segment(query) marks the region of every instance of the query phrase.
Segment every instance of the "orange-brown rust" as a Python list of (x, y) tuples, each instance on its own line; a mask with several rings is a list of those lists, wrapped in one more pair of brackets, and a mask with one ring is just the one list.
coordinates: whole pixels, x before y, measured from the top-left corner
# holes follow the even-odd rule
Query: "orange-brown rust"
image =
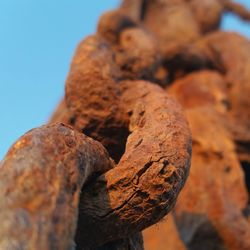
[(189, 249), (242, 249), (246, 250), (250, 248), (250, 226), (247, 218), (243, 214), (244, 209), (247, 208), (248, 198), (248, 194), (245, 185), (244, 174), (236, 153), (234, 144), (223, 124), (220, 120), (220, 116), (211, 109), (206, 107), (202, 108), (194, 108), (187, 111), (188, 118), (191, 128), (193, 136), (193, 149), (192, 166), (189, 178), (185, 187), (179, 198), (174, 211), (175, 218), (181, 237)]
[(250, 233), (250, 226), (248, 221), (248, 217), (242, 213), (248, 206), (248, 194), (245, 183), (244, 173), (239, 160), (234, 143), (229, 131), (226, 126), (228, 108), (222, 105), (229, 100), (226, 83), (219, 74), (211, 71), (201, 71), (190, 75), (173, 83), (167, 92), (179, 99), (186, 110), (187, 117), (192, 130), (193, 140), (193, 149), (192, 166), (189, 178), (185, 187), (180, 195), (173, 213), (176, 222), (182, 239), (188, 249), (249, 249), (250, 245), (249, 237)]
[(194, 108), (192, 107), (210, 106), (215, 109), (224, 114), (228, 111), (229, 107), (229, 101), (227, 85), (225, 80), (223, 76), (216, 71), (208, 70), (203, 70), (191, 73), (180, 79), (176, 81), (168, 88), (168, 92), (176, 98), (181, 105), (187, 109)]
[(173, 217), (172, 213), (169, 213), (164, 219), (164, 220), (150, 227), (143, 231), (144, 241), (144, 246), (146, 250), (151, 250), (155, 249), (160, 250), (187, 250), (186, 246), (185, 245), (181, 239), (176, 225)]
[(70, 127), (63, 124), (54, 124), (45, 126), (32, 130), (19, 139), (9, 151), (0, 166), (0, 218), (1, 222), (0, 235), (0, 249), (27, 249), (31, 250), (35, 249), (39, 250), (60, 249), (70, 250), (75, 246), (74, 239), (77, 221), (79, 197), (82, 186), (94, 176), (99, 175), (113, 167), (113, 162), (110, 160), (106, 151), (101, 144), (75, 131)]
[[(167, 96), (161, 88), (146, 82), (141, 81), (121, 82), (122, 94), (122, 100), (126, 107), (126, 111), (130, 116), (130, 123), (129, 127), (131, 133), (127, 141), (126, 150), (120, 161), (116, 167), (99, 178), (84, 189), (81, 196), (78, 226), (78, 230), (76, 240), (79, 244), (88, 241), (89, 244), (102, 244), (109, 240), (114, 240), (121, 237), (125, 237), (141, 230), (157, 222), (166, 214), (170, 211), (175, 203), (177, 196), (184, 184), (189, 171), (189, 164), (191, 153), (191, 139), (189, 130), (181, 109), (177, 103)], [(98, 238), (91, 237), (98, 233)]]
[(123, 79), (135, 79), (154, 80), (154, 76), (161, 62), (160, 56), (155, 37), (151, 33), (144, 29), (137, 27), (129, 28), (122, 31), (119, 37), (119, 42), (116, 48), (116, 62), (122, 71)]
[(115, 44), (118, 43), (120, 34), (124, 29), (131, 28), (137, 26), (136, 22), (123, 12), (122, 10), (118, 9), (119, 10), (115, 10), (104, 13), (100, 18), (98, 23), (97, 32), (99, 34), (104, 38), (108, 40), (111, 44)]
[[(112, 157), (117, 161), (121, 156), (124, 150), (124, 146), (128, 133), (127, 126), (128, 118), (121, 117), (123, 113), (119, 101), (119, 90), (117, 85), (117, 81), (121, 75), (119, 68), (115, 62), (115, 54), (109, 43), (98, 35), (94, 35), (87, 38), (79, 44), (72, 62), (70, 71), (66, 83), (66, 89), (65, 98), (66, 106), (68, 110), (65, 114), (66, 118), (70, 117), (68, 122), (78, 130), (99, 141), (105, 146)], [(60, 119), (66, 120), (64, 115), (64, 118), (60, 117)]]
[(249, 79), (250, 81), (250, 51), (250, 41), (242, 36), (235, 33), (231, 33), (219, 31), (207, 35), (192, 45), (192, 51), (194, 51), (202, 57), (207, 59), (213, 67), (219, 71), (223, 70), (224, 79), (227, 85), (228, 97), (228, 120), (225, 125), (230, 129), (236, 143), (238, 144), (240, 156), (246, 159), (249, 152), (248, 146), (250, 141), (250, 135), (249, 131), (250, 123), (250, 113), (249, 109), (250, 105), (250, 100), (248, 94), (250, 90)]
[[(157, 222), (172, 209), (169, 220), (160, 224), (164, 231), (151, 230), (151, 250), (163, 247), (167, 250), (186, 249), (194, 250), (199, 249), (250, 249), (249, 206), (249, 192), (250, 141), (249, 84), (250, 76), (249, 55), (250, 42), (239, 35), (217, 31), (223, 14), (229, 11), (249, 21), (249, 12), (240, 5), (228, 0), (125, 0), (121, 7), (102, 16), (98, 25), (97, 34), (82, 41), (77, 48), (66, 83), (66, 94), (50, 122), (62, 121), (73, 126), (79, 133), (63, 125), (50, 125), (30, 132), (14, 145), (3, 163), (4, 179), (0, 197), (5, 191), (0, 207), (6, 210), (0, 217), (4, 221), (3, 232), (13, 234), (11, 241), (1, 240), (8, 247), (23, 244), (23, 238), (33, 249), (38, 240), (42, 242), (41, 249), (72, 248), (77, 224), (76, 249), (119, 249), (134, 250), (143, 249), (140, 231)], [(174, 209), (174, 205), (188, 175), (191, 150), (191, 135), (181, 108), (161, 88), (140, 80), (148, 80), (165, 87), (184, 107), (193, 133), (193, 156), (191, 175)], [(43, 217), (39, 214), (51, 208), (51, 198), (61, 196), (60, 190), (65, 190), (64, 199), (55, 199), (56, 209), (48, 211), (46, 219), (52, 223), (40, 226), (44, 233), (38, 235), (36, 230), (26, 231), (30, 217), (36, 226)], [(113, 163), (101, 145), (82, 135), (80, 131), (100, 141), (118, 164), (113, 168)], [(79, 166), (83, 163), (81, 154), (85, 155), (87, 173), (81, 173)], [(27, 172), (12, 171), (19, 167), (19, 158)], [(17, 208), (28, 213), (17, 213), (17, 219), (10, 216)], [(78, 135), (79, 143), (69, 138), (67, 133)], [(52, 171), (62, 165), (62, 174)], [(15, 191), (12, 182), (21, 186), (20, 190)], [(79, 216), (77, 207), (80, 190)], [(32, 135), (32, 150), (28, 135)], [(15, 168), (4, 170), (13, 163)], [(14, 232), (14, 223), (19, 225)], [(96, 160), (98, 166), (91, 167)], [(39, 166), (46, 170), (40, 172)]]

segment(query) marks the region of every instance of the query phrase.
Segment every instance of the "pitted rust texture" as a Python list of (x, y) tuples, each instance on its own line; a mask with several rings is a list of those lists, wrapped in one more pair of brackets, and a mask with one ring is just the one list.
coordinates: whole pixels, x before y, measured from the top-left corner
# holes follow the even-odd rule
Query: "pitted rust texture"
[[(250, 228), (248, 210), (249, 204), (249, 194), (246, 186), (248, 179), (247, 171), (244, 173), (241, 167), (242, 155), (238, 153), (228, 126), (228, 112), (230, 112), (230, 91), (228, 88), (226, 79), (219, 72), (208, 70), (204, 70), (199, 72), (195, 72), (174, 82), (167, 90), (170, 95), (175, 97), (182, 105), (185, 109), (192, 133), (193, 139), (193, 150), (190, 175), (186, 185), (181, 193), (173, 210), (159, 226), (159, 232), (150, 228), (146, 234), (145, 243), (146, 249), (152, 246), (152, 239), (154, 239), (155, 247), (161, 238), (165, 228), (171, 228), (178, 231), (180, 238), (173, 238), (171, 234), (164, 236), (169, 245), (179, 246), (180, 239), (188, 249), (196, 250), (201, 249), (207, 250), (214, 249), (242, 249), (246, 250), (250, 248)], [(176, 228), (168, 220), (168, 216), (173, 216)]]
[[(247, 20), (248, 11), (229, 1), (151, 1), (131, 1), (127, 0), (120, 9), (104, 16), (99, 23), (99, 34), (110, 43), (115, 60), (120, 72), (120, 77), (117, 82), (128, 79), (147, 79), (165, 86), (171, 85), (170, 93), (176, 93), (177, 98), (187, 110), (187, 114), (193, 130), (194, 138), (199, 143), (194, 142), (195, 154), (193, 164), (197, 176), (190, 180), (190, 191), (193, 196), (193, 202), (200, 204), (201, 209), (186, 217), (186, 203), (190, 204), (188, 191), (180, 203), (184, 206), (178, 210), (178, 202), (174, 214), (177, 230), (183, 242), (180, 246), (195, 249), (201, 244), (206, 247), (237, 249), (248, 249), (248, 195), (246, 187), (247, 177), (247, 172), (243, 173), (240, 164), (246, 168), (249, 163), (248, 136), (248, 115), (249, 107), (247, 95), (249, 86), (248, 82), (247, 53), (242, 52), (248, 50), (248, 41), (240, 36), (217, 31), (222, 16), (225, 11), (230, 11)], [(209, 204), (213, 201), (207, 186), (215, 178), (219, 179), (214, 186), (217, 191), (229, 194), (225, 199), (218, 194), (215, 198), (219, 208), (212, 209)], [(205, 178), (200, 171), (208, 165), (208, 171), (213, 170), (215, 175), (206, 178), (200, 186), (200, 193), (197, 187), (198, 178)], [(200, 202), (202, 192), (207, 192), (204, 203)], [(199, 130), (210, 131), (213, 136), (200, 133)], [(214, 9), (204, 19), (207, 8)], [(111, 25), (112, 16), (120, 21)], [(140, 33), (142, 38), (141, 43), (136, 36)], [(127, 105), (120, 104), (125, 112)], [(231, 218), (237, 218), (234, 223), (230, 223)], [(240, 231), (237, 225), (241, 225), (243, 231)], [(221, 169), (214, 169), (220, 164)], [(135, 51), (129, 49), (136, 46)], [(232, 189), (236, 184), (238, 189)], [(148, 69), (146, 76), (143, 72)], [(111, 211), (109, 216), (114, 216)], [(228, 174), (226, 179), (224, 172)], [(233, 204), (232, 208), (227, 204)], [(123, 210), (123, 206), (117, 209)], [(144, 49), (150, 53), (145, 53)], [(127, 215), (124, 220), (128, 220)], [(176, 240), (181, 240), (177, 236)]]
[[(229, 0), (173, 0), (126, 0), (119, 8), (103, 15), (100, 19), (96, 34), (85, 39), (80, 43), (73, 58), (66, 84), (65, 95), (49, 123), (63, 122), (72, 126), (75, 130), (64, 125), (51, 125), (32, 131), (32, 148), (27, 152), (22, 140), (17, 143), (2, 164), (6, 166), (13, 164), (14, 168), (2, 168), (3, 189), (1, 206), (7, 210), (0, 216), (4, 222), (3, 233), (14, 235), (9, 242), (4, 236), (2, 243), (16, 250), (19, 246), (29, 250), (41, 241), (41, 249), (106, 249), (135, 250), (144, 249), (140, 231), (156, 223), (172, 209), (169, 219), (162, 223), (163, 232), (151, 229), (151, 246), (146, 236), (145, 241), (146, 249), (160, 249), (159, 242), (165, 239), (165, 250), (182, 249), (241, 249), (246, 250), (250, 249), (249, 206), (250, 178), (249, 93), (249, 41), (239, 35), (217, 31), (224, 12), (231, 12), (248, 21), (250, 16), (248, 11), (240, 5)], [(193, 147), (194, 155), (190, 177), (176, 204), (177, 197), (185, 183), (189, 170), (191, 151), (191, 137), (185, 117), (179, 105), (167, 95), (166, 91), (178, 100), (184, 108), (193, 133)], [(41, 165), (47, 171), (40, 173), (49, 188), (55, 180), (57, 190), (47, 197), (36, 178), (29, 172)], [(28, 181), (21, 182), (22, 194), (10, 184), (15, 178), (23, 180), (22, 173), (14, 171), (19, 165), (19, 157), (22, 158)], [(44, 203), (57, 196), (55, 210), (51, 209), (45, 216), (50, 223), (41, 225)], [(68, 149), (68, 133), (80, 138), (75, 150), (68, 152), (69, 158), (63, 158)], [(23, 209), (28, 214), (14, 233), (15, 215), (16, 209)], [(30, 217), (35, 229), (38, 225), (44, 233), (38, 235), (36, 230), (26, 231)], [(63, 173), (57, 176), (52, 171), (62, 165)], [(26, 191), (29, 182), (37, 188)], [(101, 144), (93, 141), (81, 133), (98, 140)], [(81, 164), (86, 165), (85, 172), (81, 173)], [(13, 191), (14, 197), (8, 198), (7, 193)], [(160, 84), (165, 90), (152, 84)], [(70, 132), (60, 134), (61, 130)], [(40, 143), (49, 142), (47, 146)], [(101, 145), (107, 149), (109, 156)], [(116, 165), (108, 156), (115, 160)], [(83, 143), (84, 147), (77, 148)], [(8, 170), (13, 174), (7, 175)]]
[[(3, 203), (3, 207), (7, 212), (1, 215), (5, 217), (6, 225), (3, 229), (3, 244), (16, 244), (30, 249), (34, 246), (39, 249), (36, 243), (42, 241), (41, 249), (69, 249), (73, 246), (76, 220), (77, 222), (76, 240), (77, 249), (93, 249), (105, 245), (117, 247), (121, 245), (125, 249), (131, 249), (133, 242), (142, 248), (139, 238), (132, 237), (145, 228), (157, 222), (172, 209), (177, 197), (185, 182), (189, 171), (191, 152), (191, 136), (180, 106), (173, 100), (159, 87), (145, 81), (126, 81), (119, 84), (120, 100), (124, 107), (119, 113), (125, 117), (129, 117), (129, 128), (130, 134), (126, 146), (126, 150), (119, 163), (113, 169), (96, 179), (95, 176), (111, 168), (115, 165), (109, 158), (105, 150), (96, 142), (62, 124), (46, 126), (32, 131), (19, 140), (9, 152), (4, 161), (1, 170), (3, 185), (7, 190), (3, 189), (3, 197), (8, 194), (8, 199), (14, 202), (9, 204)], [(14, 227), (10, 219), (11, 215), (20, 214), (12, 206), (27, 212), (27, 210), (32, 209), (27, 216), (34, 228), (22, 228), (24, 235), (18, 236), (19, 242), (4, 240), (10, 236)], [(37, 191), (35, 186), (29, 193), (24, 192), (23, 196), (18, 193), (12, 198), (9, 197), (11, 188), (7, 183), (16, 183), (12, 178), (23, 179), (22, 174), (31, 181), (30, 188), (36, 185), (36, 178), (31, 177), (32, 173), (36, 174), (36, 167), (42, 182)], [(16, 173), (14, 169), (23, 165), (23, 173)], [(60, 166), (62, 170), (58, 177), (53, 175), (53, 169), (60, 172)], [(78, 216), (77, 220), (77, 206), (80, 191), (81, 191)], [(40, 219), (51, 221), (46, 227)], [(88, 179), (90, 181), (86, 188), (81, 188)], [(49, 189), (48, 183), (52, 183), (52, 190)], [(7, 173), (11, 173), (5, 181), (4, 179)], [(71, 183), (70, 176), (75, 182)], [(71, 203), (73, 207), (67, 207)], [(64, 240), (60, 242), (61, 236)], [(22, 229), (17, 228), (17, 232)], [(11, 174), (13, 170), (13, 178)], [(69, 213), (65, 212), (69, 209)]]
[[(82, 189), (80, 198), (76, 237), (76, 249), (101, 248), (112, 244), (117, 248), (121, 245), (129, 249), (133, 242), (142, 248), (139, 238), (131, 239), (143, 229), (157, 222), (172, 209), (188, 175), (191, 155), (191, 136), (182, 110), (179, 105), (168, 96), (163, 89), (148, 82), (140, 81), (122, 81), (124, 74), (115, 61), (116, 48), (112, 46), (105, 40), (97, 35), (88, 38), (80, 44), (74, 57), (66, 84), (66, 94), (52, 120), (62, 120), (72, 125), (79, 131), (84, 132), (98, 139), (109, 148), (111, 139), (120, 147), (125, 147), (125, 142), (118, 136), (120, 127), (130, 134), (126, 144), (126, 150), (118, 164), (114, 169), (96, 179), (93, 177), (87, 187)], [(55, 138), (52, 150), (58, 153), (56, 146), (60, 148), (60, 143)], [(57, 161), (51, 161), (57, 157), (52, 154), (50, 159), (52, 164), (48, 168), (52, 168)], [(111, 137), (104, 135), (102, 131), (108, 131)], [(72, 216), (72, 221), (76, 222), (76, 212)], [(51, 249), (51, 246), (44, 246), (44, 249)], [(80, 154), (77, 149), (75, 157)], [(70, 237), (72, 242), (73, 228)], [(101, 166), (106, 163), (103, 159)], [(113, 135), (111, 128), (115, 128)], [(81, 187), (79, 184), (78, 195)], [(70, 238), (66, 235), (65, 240)], [(90, 150), (94, 146), (90, 145)]]
[(119, 99), (120, 94), (117, 83), (121, 76), (120, 68), (115, 64), (115, 54), (110, 44), (98, 35), (89, 36), (79, 44), (71, 64), (71, 68), (66, 83), (66, 91), (64, 99), (52, 118), (50, 123), (57, 121), (64, 122), (73, 126), (79, 131), (99, 141), (105, 146), (112, 157), (118, 161), (124, 151), (124, 147), (128, 133), (127, 124), (129, 119), (125, 117), (121, 117), (124, 113), (120, 104)]
[(113, 168), (113, 162), (109, 159), (108, 154), (101, 144), (63, 124), (55, 124), (34, 129), (29, 132), (19, 139), (12, 147), (0, 165), (0, 218), (1, 222), (0, 235), (0, 249), (35, 249), (39, 250), (52, 249), (71, 249), (75, 246), (74, 239), (77, 221), (79, 197), (82, 186), (93, 177)]
[[(189, 171), (189, 162), (191, 154), (191, 139), (189, 130), (181, 109), (177, 103), (167, 96), (165, 92), (159, 87), (143, 81), (128, 81), (119, 83), (123, 93), (121, 98), (126, 107), (126, 111), (130, 116), (130, 123), (129, 128), (131, 133), (127, 140), (126, 149), (124, 154), (116, 167), (99, 178), (85, 189), (81, 196), (78, 225), (78, 231), (76, 237), (76, 241), (79, 245), (83, 242), (91, 244), (102, 244), (109, 240), (114, 240), (137, 232), (157, 222), (166, 214), (170, 211), (175, 203), (177, 196), (184, 184)], [(98, 239), (94, 238), (96, 233), (99, 235)]]

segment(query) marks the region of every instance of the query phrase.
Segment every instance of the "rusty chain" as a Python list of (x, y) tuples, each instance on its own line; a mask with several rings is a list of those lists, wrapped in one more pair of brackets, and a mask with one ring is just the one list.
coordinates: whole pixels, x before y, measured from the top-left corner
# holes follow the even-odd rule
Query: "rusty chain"
[[(225, 11), (230, 11), (249, 21), (249, 12), (235, 2), (223, 0), (204, 1), (192, 0), (126, 0), (118, 9), (106, 13), (100, 19), (96, 34), (88, 37), (80, 43), (73, 58), (66, 82), (65, 95), (48, 125), (29, 131), (13, 145), (1, 163), (0, 172), (0, 217), (2, 225), (0, 231), (0, 249), (42, 249), (143, 249), (141, 231), (159, 221), (172, 210), (170, 222), (166, 222), (169, 232), (179, 232), (173, 237), (169, 234), (164, 235), (171, 249), (197, 249), (202, 242), (216, 249), (250, 249), (248, 216), (241, 211), (247, 211), (248, 195), (240, 163), (250, 164), (249, 149), (250, 136), (249, 129), (249, 99), (250, 41), (238, 35), (217, 31), (222, 16)], [(193, 158), (190, 178), (174, 208), (177, 198), (188, 176), (191, 158), (191, 136), (186, 117), (193, 133)], [(147, 239), (153, 235), (156, 239), (161, 235), (151, 230), (151, 236), (145, 236), (145, 245), (149, 246)], [(178, 100), (185, 109), (185, 116), (181, 107), (174, 99)], [(161, 249), (156, 244), (151, 249)]]

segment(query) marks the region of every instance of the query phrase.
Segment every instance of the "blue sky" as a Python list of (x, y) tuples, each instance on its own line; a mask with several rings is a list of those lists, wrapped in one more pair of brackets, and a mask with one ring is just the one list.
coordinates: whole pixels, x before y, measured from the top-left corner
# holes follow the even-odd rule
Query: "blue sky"
[[(110, 0), (106, 1), (98, 0), (85, 1), (81, 0), (62, 0), (58, 1), (44, 0), (0, 0), (0, 115), (0, 159), (3, 157), (9, 147), (24, 133), (31, 128), (39, 126), (47, 121), (61, 97), (63, 96), (65, 79), (68, 72), (70, 61), (78, 42), (84, 37), (94, 32), (98, 18), (104, 11), (114, 8), (119, 2), (119, 0)], [(250, 38), (250, 25), (245, 24), (228, 14), (224, 19), (223, 25), (223, 29), (239, 31)], [(250, 8), (250, 1), (244, 0), (240, 1)]]

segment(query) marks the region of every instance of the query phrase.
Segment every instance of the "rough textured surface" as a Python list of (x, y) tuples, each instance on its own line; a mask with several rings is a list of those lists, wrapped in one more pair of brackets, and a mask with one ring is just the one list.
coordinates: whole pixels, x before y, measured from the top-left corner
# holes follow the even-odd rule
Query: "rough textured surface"
[[(97, 143), (67, 128), (72, 133), (82, 137), (81, 143), (87, 142), (87, 147), (68, 152), (69, 158), (62, 158), (66, 149), (63, 145), (68, 136), (63, 135), (46, 146), (32, 146), (20, 166), (30, 167), (36, 178), (36, 168), (41, 165), (46, 171), (38, 174), (43, 177), (41, 183), (48, 181), (49, 191), (55, 173), (50, 169), (57, 169), (59, 162), (64, 172), (58, 178), (57, 186), (66, 192), (64, 201), (60, 197), (55, 201), (56, 209), (46, 215), (47, 224), (40, 223), (44, 207), (34, 211), (41, 199), (45, 199), (39, 182), (28, 171), (23, 193), (8, 197), (9, 188), (16, 175), (11, 174), (3, 181), (1, 209), (10, 205), (0, 217), (4, 223), (3, 231), (19, 236), (17, 232), (29, 225), (21, 213), (22, 222), (14, 233), (13, 225), (17, 220), (9, 215), (23, 204), (34, 222), (44, 234), (40, 234), (34, 239), (43, 241), (42, 249), (72, 247), (74, 235), (77, 249), (144, 249), (140, 231), (157, 222), (173, 208), (173, 212), (160, 225), (160, 233), (153, 227), (146, 234), (146, 248), (175, 250), (250, 249), (250, 209), (249, 202), (250, 180), (249, 87), (250, 73), (250, 42), (239, 35), (217, 31), (223, 12), (232, 12), (246, 20), (250, 19), (249, 12), (240, 5), (228, 0), (125, 0), (121, 7), (102, 16), (98, 25), (97, 34), (82, 41), (76, 51), (66, 83), (66, 94), (50, 122), (61, 121), (70, 124), (76, 129), (100, 141), (117, 163), (114, 167), (105, 150)], [(174, 209), (174, 205), (188, 175), (191, 150), (190, 132), (180, 107), (162, 89), (142, 80), (149, 80), (166, 88), (185, 108), (194, 138), (193, 146), (194, 154), (190, 178)], [(94, 149), (99, 146), (104, 154), (101, 162), (87, 180), (78, 168), (82, 163), (81, 153), (86, 157), (87, 170), (94, 163), (87, 155), (98, 154)], [(13, 171), (19, 161), (19, 150), (4, 161), (3, 171)], [(47, 130), (43, 138), (45, 142), (50, 139), (49, 132), (58, 134), (52, 126), (41, 128)], [(80, 180), (70, 189), (71, 178), (77, 175)], [(76, 228), (77, 207), (80, 190), (79, 215)], [(40, 151), (47, 153), (50, 148), (52, 152), (51, 156), (41, 156)], [(14, 240), (9, 241), (4, 239), (2, 244), (15, 244)], [(27, 237), (26, 229), (21, 232), (20, 238)], [(28, 191), (29, 183), (38, 187)], [(54, 192), (46, 198), (51, 199), (58, 194)], [(37, 243), (31, 236), (29, 244)], [(37, 159), (39, 164), (28, 165)], [(35, 144), (41, 141), (32, 137)], [(54, 215), (58, 206), (61, 210)], [(76, 169), (68, 167), (72, 163)], [(22, 203), (14, 204), (15, 199)], [(100, 168), (106, 173), (100, 174)], [(65, 213), (59, 213), (64, 208)]]
[[(226, 82), (220, 74), (213, 71), (205, 71), (196, 72), (174, 82), (167, 91), (181, 103), (186, 110), (187, 117), (192, 130), (193, 142), (193, 147), (192, 166), (187, 183), (179, 197), (175, 207), (172, 213), (182, 240), (188, 249), (192, 250), (201, 249), (207, 250), (214, 249), (250, 249), (250, 243), (249, 239), (250, 233), (250, 227), (248, 215), (248, 194), (245, 182), (245, 176), (238, 157), (235, 146), (230, 133), (225, 124), (227, 120), (228, 104), (229, 100), (228, 95), (228, 91)], [(159, 234), (151, 230), (151, 236), (156, 242), (160, 240), (164, 229), (173, 226), (167, 219), (161, 225), (162, 230)], [(168, 245), (177, 244), (180, 240), (173, 238), (173, 234), (165, 235), (165, 241)], [(146, 237), (146, 249), (153, 249), (152, 245), (147, 246), (148, 239)]]
[[(120, 30), (113, 26), (109, 26), (110, 15), (118, 15), (117, 20), (121, 20), (119, 14), (114, 12), (104, 16), (99, 25), (100, 35), (90, 37), (84, 40), (79, 46), (74, 57), (66, 84), (66, 94), (65, 99), (59, 106), (57, 111), (52, 118), (52, 121), (65, 120), (77, 129), (101, 141), (117, 162), (121, 156), (128, 133), (134, 132), (128, 138), (126, 150), (115, 171), (111, 171), (106, 175), (101, 177), (82, 191), (77, 235), (76, 240), (79, 248), (100, 246), (110, 241), (125, 237), (129, 237), (161, 219), (172, 207), (187, 177), (191, 152), (190, 144), (191, 140), (189, 131), (181, 110), (160, 88), (144, 82), (118, 83), (121, 78), (146, 78), (154, 73), (155, 66), (159, 62), (156, 43), (152, 35), (140, 27), (121, 26)], [(150, 186), (139, 182), (140, 177), (145, 181), (151, 177), (153, 181)], [(156, 121), (151, 124), (151, 116), (155, 117)], [(160, 170), (163, 176), (156, 176)], [(93, 231), (93, 236), (89, 235), (89, 230)], [(160, 123), (167, 121), (165, 126)], [(150, 174), (144, 176), (144, 171)], [(95, 236), (98, 231), (98, 240)], [(106, 41), (110, 39), (111, 45)], [(144, 124), (136, 124), (140, 121)], [(140, 213), (145, 210), (144, 215)], [(133, 47), (133, 52), (129, 49)], [(138, 204), (139, 200), (143, 204)]]
[[(182, 245), (176, 230), (175, 222), (161, 224), (162, 230), (166, 227), (176, 232), (176, 238), (171, 235), (166, 248), (184, 248), (184, 243), (191, 249), (199, 249), (200, 243), (206, 249), (248, 249), (248, 226), (247, 222), (248, 206), (248, 196), (245, 184), (249, 177), (249, 108), (249, 99), (247, 95), (249, 88), (249, 77), (248, 60), (249, 43), (246, 39), (234, 34), (222, 32), (215, 32), (202, 37), (202, 33), (210, 32), (218, 28), (222, 14), (226, 11), (231, 11), (247, 20), (248, 12), (239, 5), (229, 1), (198, 1), (194, 0), (180, 1), (131, 1), (127, 0), (119, 11), (109, 13), (101, 19), (98, 30), (101, 35), (111, 42), (115, 57), (121, 73), (121, 78), (138, 79), (149, 79), (166, 86), (172, 83), (169, 91), (188, 110), (189, 118), (193, 130), (195, 142), (194, 146), (195, 154), (193, 162), (194, 168), (188, 191), (184, 192), (173, 214), (184, 242)], [(156, 249), (156, 244), (160, 244), (162, 234), (151, 228), (151, 246), (147, 245), (149, 234), (146, 238), (146, 248)], [(212, 192), (207, 191), (209, 183), (214, 183), (214, 189), (217, 195), (214, 201)], [(196, 188), (199, 178), (205, 179), (200, 188)], [(189, 197), (197, 206), (196, 210), (191, 207)], [(237, 145), (237, 152), (231, 138), (230, 131)], [(211, 202), (216, 203), (215, 208), (211, 208)], [(237, 185), (236, 190), (230, 187)], [(206, 132), (200, 134), (199, 130)], [(209, 172), (203, 171), (204, 167)], [(234, 217), (235, 223), (231, 222)]]
[(70, 127), (63, 124), (56, 124), (45, 126), (32, 130), (19, 139), (12, 147), (0, 165), (0, 218), (1, 222), (0, 235), (0, 249), (27, 250), (63, 249), (71, 250), (74, 246), (74, 238), (77, 222), (79, 197), (82, 186), (93, 177), (97, 176), (113, 167), (113, 162), (110, 160), (106, 151), (101, 144), (75, 131)]
[[(230, 88), (228, 87), (227, 74), (222, 76), (219, 72), (208, 70), (203, 70), (198, 72), (194, 72), (176, 81), (167, 89), (168, 93), (176, 98), (186, 110), (187, 117), (192, 130), (193, 142), (193, 152), (190, 175), (186, 185), (181, 193), (173, 210), (172, 215), (174, 218), (174, 222), (168, 219), (170, 215), (159, 225), (159, 229), (151, 228), (144, 234), (145, 240), (145, 249), (158, 249), (159, 244), (164, 245), (163, 241), (165, 240), (165, 250), (174, 246), (173, 249), (179, 249), (180, 240), (175, 233), (177, 224), (177, 230), (180, 235), (184, 245), (191, 250), (202, 249), (206, 250), (215, 249), (250, 249), (250, 243), (249, 239), (250, 233), (249, 212), (249, 197), (248, 190), (249, 172), (247, 162), (240, 162), (243, 156), (237, 152), (234, 142), (227, 124), (229, 122), (228, 115), (231, 111)], [(172, 230), (172, 233), (166, 234), (166, 229)], [(216, 42), (211, 44), (216, 47)], [(235, 65), (236, 62), (229, 61)]]
[[(119, 91), (117, 85), (117, 81), (120, 76), (120, 71), (114, 60), (114, 53), (108, 42), (97, 35), (89, 37), (80, 43), (77, 49), (71, 65), (71, 69), (66, 82), (66, 89), (65, 100), (68, 111), (65, 113), (66, 119), (70, 117), (69, 123), (78, 130), (91, 137), (99, 141), (105, 146), (112, 157), (117, 161), (121, 156), (124, 150), (124, 147), (128, 133), (127, 126), (127, 118), (121, 117), (124, 113), (119, 105)], [(65, 117), (60, 117), (64, 122)]]
[[(183, 116), (181, 108), (170, 98), (164, 92), (161, 88), (142, 81), (126, 82), (121, 83), (122, 93), (122, 100), (126, 107), (126, 111), (130, 116), (130, 135), (127, 141), (126, 150), (119, 163), (113, 170), (108, 172), (86, 187), (83, 191), (81, 196), (77, 235), (75, 240), (79, 243), (88, 241), (91, 244), (100, 244), (122, 237), (126, 237), (147, 227), (159, 221), (172, 208), (188, 174), (191, 151), (191, 142), (190, 133), (186, 122)], [(98, 234), (98, 239), (90, 237), (95, 234)]]

